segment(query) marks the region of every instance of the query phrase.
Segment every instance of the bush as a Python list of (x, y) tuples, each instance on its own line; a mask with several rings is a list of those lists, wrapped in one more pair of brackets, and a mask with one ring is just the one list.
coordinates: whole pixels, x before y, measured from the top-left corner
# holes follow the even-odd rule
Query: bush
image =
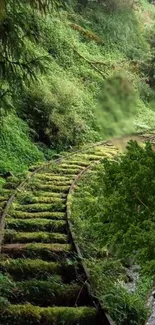
[(44, 87), (36, 87), (23, 96), (22, 101), (22, 108), (20, 112), (21, 117), (25, 119), (29, 125), (33, 133), (34, 139), (37, 141), (45, 143), (46, 145), (57, 149), (61, 148), (66, 149), (70, 146), (78, 145), (86, 140), (93, 141), (97, 136), (97, 132), (95, 135), (95, 130), (91, 129), (93, 116), (89, 107), (90, 112), (87, 111), (88, 100), (83, 91), (76, 88), (76, 84), (63, 78), (54, 76), (50, 78), (50, 83), (46, 83)]
[(7, 116), (1, 121), (0, 134), (0, 150), (1, 154), (0, 161), (0, 174), (2, 175), (7, 172), (11, 171), (17, 173), (23, 172), (29, 165), (43, 159), (43, 155), (38, 149), (31, 141), (28, 133), (28, 129), (27, 125), (23, 121), (12, 114)]

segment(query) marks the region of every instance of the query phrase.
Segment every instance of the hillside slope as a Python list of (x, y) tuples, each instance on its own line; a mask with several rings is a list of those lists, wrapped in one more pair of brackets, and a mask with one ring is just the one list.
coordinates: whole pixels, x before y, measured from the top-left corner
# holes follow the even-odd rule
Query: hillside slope
[[(154, 6), (145, 1), (138, 2), (133, 6), (127, 1), (119, 1), (112, 0), (99, 3), (90, 1), (86, 7), (80, 6), (78, 1), (66, 1), (65, 6), (43, 16), (34, 11), (36, 26), (31, 26), (39, 36), (37, 43), (32, 39), (25, 39), (24, 42), (30, 56), (48, 58), (42, 61), (43, 69), (37, 73), (37, 80), (25, 82), (20, 89), (17, 80), (14, 84), (14, 88), (1, 97), (0, 160), (0, 171), (1, 177), (8, 172), (18, 173), (26, 169), (29, 165), (38, 161), (51, 158), (52, 152), (66, 150), (71, 146), (78, 146), (86, 142), (95, 141), (117, 135), (125, 134), (154, 127), (155, 120), (154, 103), (154, 76), (153, 72), (154, 64), (152, 55), (154, 50), (154, 36), (155, 32), (153, 20), (155, 13)], [(4, 79), (2, 74), (1, 78), (2, 90), (9, 88), (12, 81)], [(16, 72), (17, 78), (25, 78), (17, 68)], [(21, 13), (24, 13), (25, 7), (20, 7)], [(20, 47), (21, 59), (23, 54)], [(32, 13), (31, 6), (28, 11)]]

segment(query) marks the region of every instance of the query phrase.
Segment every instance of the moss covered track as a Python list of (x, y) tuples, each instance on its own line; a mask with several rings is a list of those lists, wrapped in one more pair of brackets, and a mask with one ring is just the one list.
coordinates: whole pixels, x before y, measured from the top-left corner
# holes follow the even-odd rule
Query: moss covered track
[(0, 325), (20, 325), (24, 324), (41, 325), (85, 325), (111, 325), (113, 323), (109, 316), (105, 313), (96, 299), (92, 296), (88, 282), (87, 274), (80, 255), (78, 247), (74, 241), (71, 229), (69, 226), (68, 201), (70, 191), (75, 182), (94, 164), (107, 157), (111, 159), (116, 152), (114, 147), (108, 144), (100, 144), (81, 151), (76, 152), (57, 161), (49, 163), (38, 169), (36, 173), (33, 172), (31, 176), (24, 186), (24, 190), (19, 190), (5, 212), (5, 228), (2, 245), (2, 251), (0, 263), (0, 272), (9, 279), (10, 289), (4, 290), (1, 294), (10, 304), (0, 312)]

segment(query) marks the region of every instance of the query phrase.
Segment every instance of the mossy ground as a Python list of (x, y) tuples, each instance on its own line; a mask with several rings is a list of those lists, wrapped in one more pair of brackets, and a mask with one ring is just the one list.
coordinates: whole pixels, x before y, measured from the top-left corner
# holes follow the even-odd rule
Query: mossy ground
[(16, 325), (18, 321), (19, 325), (29, 325), (31, 321), (31, 323), (35, 325), (38, 324), (43, 325), (45, 321), (47, 325), (49, 325), (52, 323), (57, 325), (62, 322), (66, 325), (76, 324), (76, 322), (80, 322), (81, 325), (90, 325), (88, 324), (96, 325), (96, 312), (95, 308), (84, 307), (78, 308), (67, 308), (61, 307), (45, 308), (41, 308), (28, 304), (26, 305), (13, 305), (8, 308), (4, 313), (0, 315), (0, 320), (2, 325)]
[(51, 203), (38, 203), (28, 204), (18, 205), (20, 204), (13, 205), (13, 208), (18, 211), (19, 210), (25, 212), (47, 212), (45, 211), (54, 212), (58, 211), (62, 212), (65, 211), (65, 204), (59, 201), (60, 202), (54, 202), (50, 204)]
[(57, 278), (57, 276), (61, 276), (64, 280), (64, 282), (76, 281), (76, 269), (78, 272), (78, 265), (76, 261), (70, 260), (69, 259), (65, 262), (50, 262), (44, 261), (40, 259), (16, 259), (6, 258), (2, 257), (0, 261), (0, 272), (9, 274), (15, 281), (32, 279), (36, 279), (45, 280), (56, 275)]
[[(79, 292), (81, 288), (79, 284), (75, 283), (71, 284), (64, 284), (61, 279), (62, 278), (56, 277), (52, 277), (47, 280), (31, 280), (16, 282), (12, 282), (12, 291), (4, 292), (3, 296), (7, 299), (12, 303), (16, 302), (18, 304), (22, 304), (28, 302), (41, 307), (57, 305), (55, 306), (67, 306), (74, 305)], [(79, 306), (84, 304), (85, 301), (88, 301), (88, 294), (85, 287), (80, 297), (79, 302)]]
[(68, 257), (72, 256), (72, 246), (68, 244), (56, 244), (36, 243), (32, 243), (28, 244), (9, 244), (3, 245), (2, 252), (2, 253), (14, 258), (22, 258), (20, 257), (24, 256), (27, 258), (40, 258), (46, 261), (46, 260), (53, 261), (64, 260)]
[(25, 231), (50, 231), (61, 232), (65, 231), (66, 227), (66, 223), (65, 221), (57, 220), (42, 219), (37, 218), (33, 219), (18, 219), (10, 218), (8, 217), (6, 221), (6, 229), (11, 229)]
[(13, 218), (20, 219), (42, 218), (49, 219), (65, 219), (66, 215), (66, 213), (64, 212), (47, 212), (49, 211), (43, 212), (45, 211), (41, 212), (25, 212), (18, 210), (20, 211), (15, 211), (13, 210), (11, 214)]
[(37, 242), (52, 243), (50, 242), (57, 243), (67, 243), (68, 241), (68, 236), (62, 233), (58, 233), (44, 232), (46, 231), (41, 232), (37, 231), (38, 232), (19, 232), (11, 230), (10, 232), (9, 230), (7, 231), (6, 229), (4, 239), (4, 243), (26, 243)]

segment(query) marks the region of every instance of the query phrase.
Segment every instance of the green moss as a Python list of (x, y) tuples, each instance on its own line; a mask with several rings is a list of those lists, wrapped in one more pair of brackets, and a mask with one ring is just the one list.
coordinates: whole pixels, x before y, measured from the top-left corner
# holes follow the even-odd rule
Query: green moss
[(33, 199), (33, 197), (37, 197), (39, 199), (41, 197), (49, 197), (55, 199), (55, 198), (57, 199), (66, 198), (66, 195), (68, 194), (62, 193), (50, 192), (46, 192), (33, 189), (32, 191), (28, 190), (25, 191), (23, 195), (23, 193), (19, 193), (17, 197), (17, 199), (18, 197), (20, 202), (20, 198), (29, 197), (27, 198)]
[(25, 304), (27, 305), (10, 305), (8, 309), (4, 310), (4, 312), (0, 314), (0, 321), (2, 325), (18, 325), (16, 324), (25, 325), (23, 324), (28, 325), (30, 324), (35, 325), (41, 324), (41, 311), (42, 311), (40, 307), (35, 307), (29, 304)]
[(93, 153), (97, 154), (95, 155), (102, 154), (104, 155), (106, 153), (112, 153), (110, 152), (114, 153), (118, 151), (118, 149), (114, 146), (113, 145), (109, 147), (107, 144), (105, 145), (100, 147), (96, 147), (95, 150), (96, 151), (91, 153), (95, 154)]
[(55, 179), (57, 180), (51, 179), (43, 179), (45, 180), (41, 179), (37, 178), (38, 179), (33, 179), (35, 180), (31, 183), (29, 184), (35, 185), (35, 182), (37, 182), (37, 184), (44, 184), (46, 181), (47, 185), (56, 186), (63, 186), (70, 185), (72, 181), (73, 180), (68, 178), (67, 180), (65, 179), (66, 180), (62, 179), (63, 180), (59, 179), (61, 180)]
[(19, 183), (18, 184), (11, 182), (6, 182), (4, 186), (4, 189), (13, 190), (14, 190), (18, 187)]
[[(93, 155), (89, 155), (89, 161), (97, 161), (102, 159), (102, 155), (98, 155), (92, 154)], [(104, 157), (103, 156), (103, 158), (104, 158)]]
[(39, 196), (35, 196), (31, 193), (30, 195), (30, 193), (26, 194), (27, 193), (18, 195), (17, 200), (18, 198), (18, 203), (23, 204), (41, 203), (55, 203), (55, 205), (64, 203), (66, 201), (65, 198), (57, 197), (53, 197)]
[(66, 198), (67, 194), (63, 193), (48, 191), (49, 192), (43, 191), (39, 191), (33, 190), (33, 195), (37, 196), (38, 197), (43, 197), (58, 198)]
[(3, 245), (2, 248), (2, 253), (7, 254), (11, 257), (17, 258), (23, 256), (33, 258), (42, 258), (43, 260), (47, 260), (56, 261), (60, 259), (64, 259), (72, 255), (72, 249), (71, 245), (67, 244), (49, 244), (39, 243), (36, 243), (32, 244), (11, 244)]
[(69, 177), (57, 175), (55, 174), (46, 173), (44, 174), (37, 174), (35, 175), (35, 179), (44, 180), (49, 181), (47, 180), (60, 181), (68, 181), (69, 179)]
[[(60, 278), (52, 277), (48, 281), (38, 280), (33, 280), (23, 281), (15, 283), (15, 290), (7, 292), (5, 297), (12, 303), (22, 303), (27, 302), (44, 307), (45, 306), (50, 306), (54, 305), (59, 306), (73, 306), (80, 291), (81, 287), (77, 284), (63, 284)], [(87, 299), (87, 293), (84, 287), (79, 300), (79, 304), (83, 302), (86, 297)]]
[[(106, 151), (102, 153), (98, 152), (94, 153), (95, 157), (96, 155), (98, 160), (99, 156), (101, 160), (103, 157), (103, 159), (107, 157), (113, 156), (114, 152), (110, 151), (112, 152), (108, 151), (106, 153)], [(92, 155), (91, 156), (92, 158)]]
[(64, 184), (64, 186), (50, 185), (47, 184), (45, 185), (38, 182), (36, 182), (32, 185), (31, 186), (32, 191), (34, 189), (35, 189), (43, 191), (48, 191), (67, 193), (69, 189), (69, 186), (65, 186)]
[(0, 195), (3, 195), (3, 187), (6, 182), (6, 180), (2, 177), (2, 173), (0, 176)]
[(2, 202), (6, 201), (5, 202), (8, 200), (9, 196), (5, 196), (7, 195), (3, 196), (0, 196), (0, 202), (4, 203)]
[(39, 232), (25, 232), (27, 233), (22, 232), (10, 231), (6, 230), (5, 233), (4, 239), (4, 243), (18, 243), (16, 242), (25, 243), (35, 242), (54, 243), (67, 243), (68, 239), (67, 235), (59, 233), (55, 233)]
[(78, 165), (81, 167), (87, 167), (89, 163), (88, 161), (82, 161), (79, 159), (80, 160), (76, 159), (78, 160), (74, 160), (74, 157), (73, 160), (67, 160), (67, 163), (72, 166), (73, 165), (76, 167)]
[(34, 165), (32, 165), (29, 167), (29, 171), (33, 172), (42, 167), (43, 165), (43, 163), (41, 162), (39, 163), (38, 163)]
[(12, 196), (13, 191), (8, 189), (3, 188), (2, 190), (2, 194), (5, 195), (7, 195), (9, 197), (11, 194)]
[(43, 197), (39, 196), (41, 197), (35, 197), (33, 198), (34, 202), (43, 203), (55, 203), (55, 204), (59, 203), (61, 204), (65, 202), (66, 200), (64, 198), (50, 197)]
[(50, 325), (52, 324), (57, 325), (61, 324), (68, 325), (74, 325), (78, 324), (83, 325), (96, 325), (96, 313), (97, 315), (96, 309), (88, 307), (80, 307), (76, 308), (70, 307), (52, 307), (44, 308), (38, 307), (28, 304), (25, 305), (12, 305), (0, 315), (0, 319), (1, 325), (18, 325), (16, 324), (25, 325), (39, 325), (37, 324), (44, 325), (42, 324)]
[(0, 202), (0, 208), (4, 208), (7, 202), (8, 201), (2, 201), (4, 202)]
[(30, 191), (23, 191), (25, 192), (21, 191), (23, 192), (18, 192), (16, 196), (16, 199), (18, 199), (14, 202), (18, 202), (16, 204), (12, 204), (15, 205), (18, 203), (18, 204), (26, 204), (33, 203), (33, 198), (34, 196), (32, 192)]
[(89, 162), (94, 160), (94, 161), (102, 159), (101, 158), (101, 156), (95, 155), (93, 154), (81, 153), (81, 155), (77, 155), (77, 158), (80, 158), (81, 156), (81, 159), (85, 159), (89, 161)]
[(34, 220), (28, 219), (21, 219), (7, 218), (6, 221), (6, 228), (8, 229), (12, 229), (20, 231), (43, 231), (50, 231), (61, 232), (65, 231), (66, 227), (66, 222), (64, 221), (55, 220), (51, 220), (36, 218)]
[(64, 174), (65, 175), (66, 174), (70, 175), (71, 173), (71, 175), (78, 174), (82, 168), (77, 167), (77, 166), (73, 168), (72, 166), (65, 166), (67, 167), (60, 166), (60, 168), (56, 171), (59, 173), (63, 175)]
[(13, 207), (17, 210), (30, 212), (34, 212), (49, 211), (65, 211), (66, 206), (62, 202), (58, 201), (60, 202), (54, 202), (51, 204), (44, 204), (38, 203), (21, 205), (19, 204), (14, 204)]
[(75, 170), (79, 169), (79, 170), (84, 168), (84, 166), (81, 166), (80, 163), (74, 164), (72, 163), (71, 165), (68, 161), (67, 163), (62, 163), (60, 166), (60, 168), (67, 169), (74, 169), (72, 170), (76, 169)]
[(48, 262), (38, 259), (12, 259), (6, 258), (8, 259), (3, 259), (3, 255), (0, 261), (0, 271), (4, 273), (9, 273), (14, 280), (18, 280), (33, 278), (45, 280), (52, 276), (56, 274), (62, 276), (62, 278), (66, 281), (70, 281), (75, 280), (76, 276), (75, 267), (78, 268), (78, 266), (75, 262), (71, 261), (59, 262), (61, 263), (53, 262)]
[(55, 219), (65, 219), (66, 213), (64, 212), (34, 212), (34, 213), (19, 211), (13, 211), (11, 214), (11, 216), (18, 219), (18, 218), (21, 219), (25, 219), (38, 218)]
[(51, 171), (57, 175), (61, 175), (67, 177), (65, 176), (70, 177), (68, 176), (73, 177), (77, 174), (78, 174), (81, 168), (77, 168), (77, 165), (74, 169), (71, 165), (70, 167), (68, 166), (64, 167), (60, 165), (61, 166), (58, 166), (53, 169), (49, 170), (49, 172)]
[(4, 188), (7, 189), (16, 189), (19, 185), (22, 180), (22, 178), (20, 179), (19, 177), (11, 176), (7, 178), (7, 182), (4, 184)]
[(74, 179), (76, 174), (75, 173), (70, 171), (70, 173), (68, 173), (64, 171), (65, 172), (63, 175), (63, 170), (60, 174), (60, 169), (56, 170), (50, 170), (48, 171), (50, 172), (46, 171), (48, 175), (49, 174), (50, 175), (52, 171), (54, 176), (55, 175), (57, 178), (59, 175), (60, 178), (65, 177), (66, 178), (67, 176), (67, 179), (72, 180), (70, 179)]

